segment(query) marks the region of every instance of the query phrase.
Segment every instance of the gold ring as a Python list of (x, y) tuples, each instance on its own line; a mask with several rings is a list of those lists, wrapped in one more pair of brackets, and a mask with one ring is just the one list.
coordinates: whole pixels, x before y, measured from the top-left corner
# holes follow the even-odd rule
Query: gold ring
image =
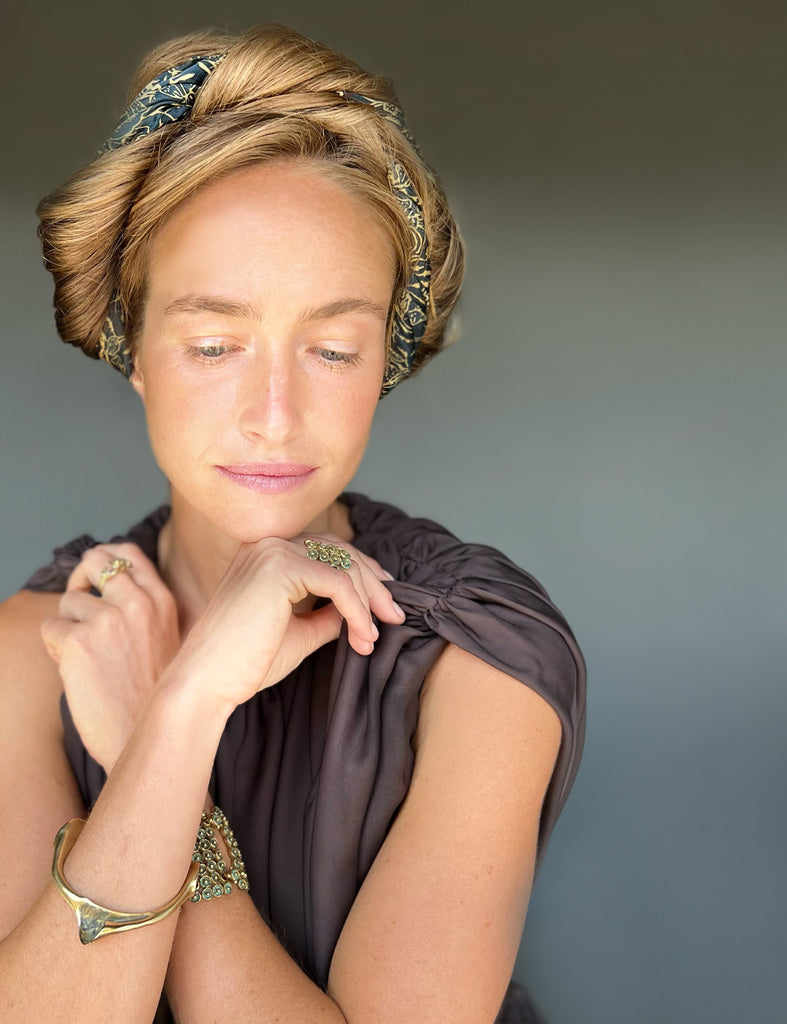
[(103, 594), (104, 587), (111, 578), (132, 568), (132, 563), (129, 559), (123, 558), (115, 558), (108, 566), (103, 569), (99, 575), (96, 587), (100, 594)]
[(340, 571), (348, 571), (352, 564), (350, 553), (342, 547), (318, 540), (307, 539), (303, 542), (307, 548), (307, 558), (314, 560), (318, 560)]

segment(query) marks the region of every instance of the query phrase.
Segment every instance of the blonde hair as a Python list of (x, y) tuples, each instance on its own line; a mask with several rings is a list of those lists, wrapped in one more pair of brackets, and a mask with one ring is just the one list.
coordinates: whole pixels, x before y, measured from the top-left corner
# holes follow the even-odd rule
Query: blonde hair
[(341, 89), (386, 102), (397, 102), (390, 80), (366, 73), (346, 57), (283, 26), (265, 25), (237, 37), (202, 32), (177, 39), (156, 48), (142, 62), (131, 85), (131, 97), (160, 72), (200, 55), (226, 53), (197, 93), (190, 115), (94, 159), (38, 205), (44, 262), (54, 277), (56, 322), (60, 337), (97, 359), (102, 328), (113, 293), (119, 295), (131, 349), (143, 314), (148, 246), (156, 230), (177, 207), (209, 183), (255, 163), (280, 159), (320, 160), (328, 173), (366, 203), (390, 234), (399, 267), (392, 309), (407, 281), (411, 224), (388, 184), (388, 169), (393, 159), (402, 164), (421, 198), (431, 263), (430, 311), (424, 335), (413, 362), (414, 373), (446, 344), (446, 325), (458, 298), (464, 267), (464, 246), (439, 181), (398, 128), (369, 105), (345, 102), (335, 94)]

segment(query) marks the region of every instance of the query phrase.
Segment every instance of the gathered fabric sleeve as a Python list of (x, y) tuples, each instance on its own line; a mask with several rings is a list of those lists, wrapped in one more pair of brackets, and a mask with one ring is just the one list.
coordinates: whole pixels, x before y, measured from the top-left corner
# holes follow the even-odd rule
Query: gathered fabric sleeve
[(585, 725), (586, 673), (583, 656), (567, 623), (538, 581), (493, 547), (462, 542), (431, 520), (410, 518), (391, 506), (370, 503), (376, 523), (373, 532), (378, 539), (371, 553), (397, 578), (390, 586), (394, 597), (408, 614), (408, 625), (420, 623), (425, 636), (431, 634), (464, 650), (533, 689), (553, 707), (562, 724), (562, 741), (542, 812), (537, 863), (541, 863), (552, 830), (576, 776), (583, 748)]

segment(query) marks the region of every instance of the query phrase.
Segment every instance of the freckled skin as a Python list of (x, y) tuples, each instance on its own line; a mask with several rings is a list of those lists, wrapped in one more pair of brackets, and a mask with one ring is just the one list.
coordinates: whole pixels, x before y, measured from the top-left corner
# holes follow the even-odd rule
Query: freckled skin
[[(357, 470), (368, 440), (385, 364), (385, 315), (391, 303), (395, 262), (391, 243), (366, 207), (312, 162), (277, 162), (247, 168), (209, 186), (180, 207), (156, 234), (151, 246), (146, 307), (132, 383), (144, 401), (153, 451), (172, 488), (173, 518), (179, 531), (216, 533), (236, 541), (255, 541), (267, 536), (292, 537), (305, 530), (329, 530), (335, 517), (331, 506)], [(295, 463), (315, 468), (303, 485), (282, 494), (260, 494), (238, 486), (216, 467), (257, 462)], [(332, 313), (344, 299), (348, 308)]]

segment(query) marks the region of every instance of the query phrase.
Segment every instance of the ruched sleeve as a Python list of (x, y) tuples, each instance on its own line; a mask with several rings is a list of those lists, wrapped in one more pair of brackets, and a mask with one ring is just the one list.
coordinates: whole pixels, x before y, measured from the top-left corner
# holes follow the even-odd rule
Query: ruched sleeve
[(463, 543), (431, 520), (410, 518), (391, 506), (372, 502), (360, 496), (349, 495), (361, 543), (365, 534), (377, 539), (369, 544), (370, 552), (398, 579), (390, 586), (398, 603), (408, 612), (408, 621), (422, 621), (427, 630), (531, 687), (554, 708), (562, 724), (561, 746), (542, 813), (538, 855), (540, 863), (555, 822), (565, 802), (577, 772), (583, 746), (585, 722), (585, 663), (576, 641), (564, 617), (549, 598), (541, 584), (492, 547)]

